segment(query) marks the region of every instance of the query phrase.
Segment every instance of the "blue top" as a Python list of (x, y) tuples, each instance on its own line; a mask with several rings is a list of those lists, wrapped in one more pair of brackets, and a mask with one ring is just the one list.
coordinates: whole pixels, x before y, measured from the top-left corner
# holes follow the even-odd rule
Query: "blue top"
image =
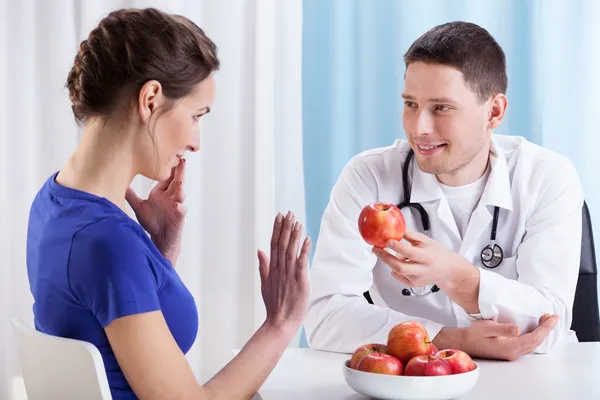
[(55, 181), (56, 172), (47, 181), (36, 196), (31, 207), (27, 237), (27, 267), (31, 291), (34, 299), (33, 309), (36, 329), (47, 334), (86, 341), (96, 346), (102, 355), (113, 399), (136, 399), (135, 395), (126, 380), (115, 358), (103, 328), (118, 318), (133, 314), (162, 310), (170, 331), (182, 351), (186, 353), (194, 342), (198, 328), (198, 317), (195, 301), (168, 260), (163, 257), (143, 229), (112, 202), (94, 195), (62, 186)]

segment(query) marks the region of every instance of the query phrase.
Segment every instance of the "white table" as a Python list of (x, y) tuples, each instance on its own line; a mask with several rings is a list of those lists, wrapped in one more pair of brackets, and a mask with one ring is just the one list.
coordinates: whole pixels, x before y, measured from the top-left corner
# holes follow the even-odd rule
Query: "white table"
[[(600, 399), (600, 343), (575, 343), (549, 354), (525, 356), (515, 362), (476, 360), (481, 368), (480, 377), (476, 386), (463, 400), (510, 400), (529, 399), (533, 400), (558, 399), (572, 400), (579, 399)], [(364, 400), (369, 399), (353, 391), (345, 382), (342, 370), (343, 363), (350, 355), (324, 352), (307, 349), (287, 349), (275, 369), (261, 388), (254, 400), (334, 400), (338, 399), (353, 400)]]

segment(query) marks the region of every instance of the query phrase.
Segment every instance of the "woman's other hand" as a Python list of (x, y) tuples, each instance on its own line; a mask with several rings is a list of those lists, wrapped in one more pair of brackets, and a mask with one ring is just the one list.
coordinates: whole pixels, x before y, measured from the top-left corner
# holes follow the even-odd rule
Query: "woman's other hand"
[(307, 236), (300, 246), (303, 229), (302, 224), (295, 220), (294, 214), (290, 211), (285, 218), (279, 213), (275, 219), (271, 241), (270, 258), (262, 251), (258, 252), (262, 296), (266, 307), (267, 318), (266, 322), (280, 328), (288, 328), (296, 330), (302, 325), (307, 312), (309, 297), (308, 262), (311, 245), (311, 239)]

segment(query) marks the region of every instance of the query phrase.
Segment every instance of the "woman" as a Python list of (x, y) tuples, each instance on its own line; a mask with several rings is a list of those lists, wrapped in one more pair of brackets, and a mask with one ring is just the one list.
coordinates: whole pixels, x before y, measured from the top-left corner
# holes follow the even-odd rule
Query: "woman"
[[(102, 354), (112, 394), (115, 399), (175, 399), (250, 398), (260, 387), (301, 325), (307, 308), (308, 295), (307, 264), (310, 242), (308, 237), (301, 243), (302, 228), (291, 212), (285, 217), (278, 214), (274, 223), (270, 254), (258, 253), (262, 293), (267, 312), (266, 320), (236, 358), (203, 386), (197, 383), (184, 355), (194, 343), (198, 327), (197, 310), (193, 298), (173, 268), (179, 254), (185, 210), (183, 206), (184, 152), (199, 150), (199, 119), (209, 112), (215, 90), (212, 74), (219, 66), (215, 46), (196, 25), (184, 17), (169, 15), (155, 9), (115, 11), (108, 15), (81, 45), (67, 80), (73, 111), (77, 120), (86, 127), (78, 148), (60, 171), (52, 175), (38, 193), (31, 207), (27, 247), (28, 274), (34, 299), (35, 325), (41, 332), (92, 342)], [(159, 181), (147, 200), (140, 200), (128, 186), (137, 174)], [(130, 203), (141, 226), (125, 214), (126, 201)]]

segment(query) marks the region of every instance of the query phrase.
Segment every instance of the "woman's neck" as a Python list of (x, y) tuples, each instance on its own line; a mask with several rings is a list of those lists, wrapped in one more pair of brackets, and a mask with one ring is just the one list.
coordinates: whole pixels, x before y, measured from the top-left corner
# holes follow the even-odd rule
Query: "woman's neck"
[(107, 124), (91, 123), (86, 127), (80, 144), (61, 170), (56, 178), (57, 183), (61, 185), (93, 194), (107, 199), (125, 211), (125, 192), (136, 174), (134, 166), (133, 154), (133, 132), (128, 132), (122, 126), (118, 129)]

